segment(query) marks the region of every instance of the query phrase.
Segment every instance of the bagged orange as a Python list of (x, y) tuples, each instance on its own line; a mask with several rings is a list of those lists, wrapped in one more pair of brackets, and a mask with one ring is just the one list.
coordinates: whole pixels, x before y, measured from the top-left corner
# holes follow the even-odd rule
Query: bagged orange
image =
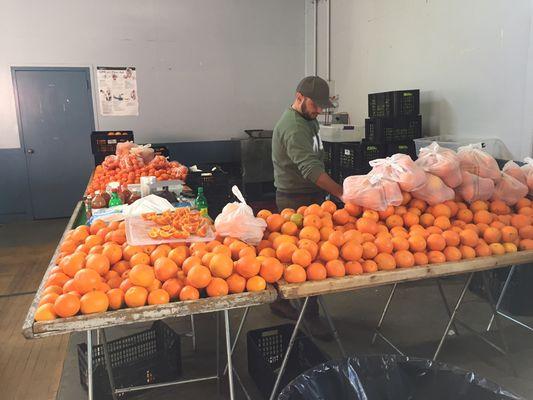
[(455, 194), (454, 190), (449, 187), (444, 183), (442, 179), (435, 175), (426, 172), (426, 183), (419, 189), (411, 193), (414, 198), (420, 199), (425, 201), (431, 205), (442, 203), (448, 200), (452, 200), (455, 198)]
[(497, 182), (501, 176), (498, 165), (495, 159), (490, 155), (474, 145), (470, 144), (459, 148), (457, 154), (460, 161), (460, 166), (461, 170), (466, 171), (483, 178), (490, 178)]
[(519, 181), (509, 174), (505, 173), (501, 173), (501, 178), (497, 184), (495, 188), (493, 196), (493, 200), (499, 200), (504, 201), (507, 205), (511, 206), (517, 203), (519, 199), (523, 198), (528, 194), (529, 190), (527, 186)]
[(483, 178), (469, 172), (463, 170), (463, 182), (456, 190), (466, 202), (470, 203), (477, 200), (489, 200), (492, 196), (494, 192), (494, 180), (487, 178)]
[(394, 154), (393, 156), (382, 159), (371, 160), (369, 163), (373, 168), (371, 172), (380, 173), (387, 179), (397, 182), (402, 190), (410, 192), (419, 188), (425, 184), (427, 178), (423, 169), (416, 165), (409, 155), (403, 154)]
[(343, 195), (342, 199), (345, 203), (349, 202), (370, 209), (380, 211), (386, 210), (388, 206), (399, 206), (402, 201), (402, 194), (399, 185), (395, 182), (385, 178), (382, 174), (376, 173), (370, 173), (366, 175), (359, 175), (347, 177), (343, 183)]
[(527, 185), (527, 180), (525, 171), (516, 163), (514, 161), (510, 160), (503, 166), (502, 171), (502, 172), (507, 174), (518, 180), (521, 184)]
[(430, 173), (442, 179), (447, 186), (451, 188), (455, 188), (461, 184), (462, 178), (459, 162), (457, 155), (453, 150), (442, 147), (436, 142), (432, 142), (431, 144), (420, 149), (418, 158), (415, 164), (421, 167), (425, 171)]
[(526, 178), (526, 182), (529, 189), (529, 193), (532, 197), (533, 195), (533, 158), (526, 157), (524, 160), (525, 164), (520, 168), (524, 171)]

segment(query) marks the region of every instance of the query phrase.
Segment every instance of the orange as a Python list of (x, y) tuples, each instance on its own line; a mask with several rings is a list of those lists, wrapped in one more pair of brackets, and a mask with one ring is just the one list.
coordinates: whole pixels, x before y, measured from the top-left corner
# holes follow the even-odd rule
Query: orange
[(425, 251), (427, 244), (426, 240), (423, 236), (419, 235), (413, 235), (409, 237), (408, 241), (409, 245), (409, 249), (413, 252), (420, 252)]
[(165, 304), (169, 303), (170, 299), (170, 297), (168, 293), (163, 289), (155, 289), (157, 290), (150, 291), (148, 295), (147, 301), (149, 305), (164, 304)]
[(402, 227), (393, 227), (390, 231), (391, 234), (395, 237), (397, 237), (398, 236), (407, 238), (409, 235), (406, 229)]
[(454, 201), (452, 200), (448, 200), (443, 203), (443, 204), (449, 207), (451, 214), (449, 217), (450, 218), (455, 217), (459, 209), (459, 205)]
[(500, 242), (502, 238), (502, 234), (499, 229), (493, 227), (490, 227), (486, 228), (483, 234), (483, 239), (488, 243), (486, 244), (496, 243)]
[(215, 247), (222, 244), (220, 241), (215, 239), (207, 243), (206, 247), (209, 252), (212, 252)]
[(401, 204), (402, 206), (407, 204), (411, 201), (412, 197), (410, 193), (402, 191), (402, 197), (403, 199)]
[(496, 200), (492, 201), (489, 208), (490, 212), (491, 212), (498, 215), (502, 215), (509, 214), (511, 211), (510, 207), (504, 202), (500, 200)]
[(434, 225), (435, 217), (431, 214), (427, 213), (420, 215), (419, 221), (422, 226), (426, 228)]
[(347, 230), (344, 232), (345, 242), (353, 240), (357, 241), (359, 244), (363, 244), (362, 233), (354, 229), (349, 229), (351, 230)]
[(294, 222), (288, 221), (284, 223), (281, 228), (281, 232), (282, 234), (291, 235), (296, 235), (298, 232), (298, 227)]
[(344, 244), (346, 240), (345, 237), (344, 232), (338, 231), (334, 231), (327, 237), (329, 238), (324, 239), (335, 245), (335, 246), (340, 248)]
[(111, 240), (107, 240), (107, 235), (106, 237), (106, 241), (110, 241), (120, 245), (124, 244), (126, 241), (126, 237), (125, 230), (121, 229), (114, 231), (109, 234), (109, 239)]
[(50, 303), (46, 303), (38, 307), (35, 313), (35, 321), (47, 321), (56, 319), (57, 317), (53, 309), (54, 305)]
[(331, 260), (327, 262), (325, 267), (327, 272), (327, 276), (330, 277), (340, 277), (345, 276), (346, 273), (344, 264), (342, 261), (335, 259), (336, 260)]
[(433, 264), (434, 263), (442, 263), (446, 262), (446, 258), (444, 254), (440, 251), (437, 251), (436, 250), (428, 252), (427, 256), (428, 258), (428, 262)]
[[(190, 245), (190, 249), (191, 253), (195, 252), (196, 251), (206, 251), (208, 250), (207, 245), (205, 242), (195, 242), (191, 244)], [(159, 245), (158, 248), (160, 247)]]
[(130, 269), (131, 266), (129, 262), (124, 260), (122, 260), (112, 266), (111, 270), (117, 272), (117, 273), (120, 277), (125, 271)]
[(64, 318), (73, 316), (77, 314), (80, 309), (80, 299), (76, 296), (72, 294), (67, 293), (60, 296), (55, 300), (53, 309), (56, 315)]
[(129, 288), (133, 287), (133, 285), (128, 278), (125, 278), (119, 286), (120, 289), (124, 292), (126, 292)]
[(101, 254), (89, 254), (86, 259), (86, 268), (95, 270), (97, 272), (102, 276), (103, 276), (109, 271), (110, 267), (110, 261), (105, 255)]
[(341, 255), (344, 260), (349, 261), (357, 261), (362, 258), (363, 252), (363, 246), (361, 246), (357, 240), (350, 240), (343, 245), (341, 249)]
[(155, 274), (154, 269), (150, 265), (142, 264), (138, 264), (133, 267), (129, 273), (128, 278), (134, 286), (139, 286), (147, 288), (152, 284), (155, 278)]
[(403, 218), (400, 216), (395, 214), (390, 216), (386, 218), (386, 224), (389, 229), (391, 229), (395, 227), (399, 227), (403, 226), (404, 222)]
[[(229, 293), (241, 293), (245, 290), (246, 286), (246, 279), (234, 272), (231, 276), (226, 279), (226, 283), (228, 284), (228, 289)], [(283, 272), (283, 268), (282, 266), (282, 270), (281, 275)]]
[(82, 269), (75, 274), (74, 278), (73, 278), (75, 282), (75, 286), (78, 292), (83, 295), (84, 294), (97, 289), (98, 286), (101, 281), (101, 277), (95, 270), (89, 269)]
[(310, 253), (307, 250), (303, 249), (298, 249), (293, 252), (291, 259), (292, 263), (300, 265), (304, 267), (304, 268), (309, 266), (310, 265), (312, 261), (312, 257)]
[(464, 229), (459, 235), (461, 240), (461, 244), (467, 246), (474, 248), (478, 245), (479, 240), (479, 236), (478, 235), (474, 230), (470, 229)]
[[(232, 250), (227, 246), (222, 244), (218, 244), (220, 245), (215, 246), (211, 251), (216, 254), (221, 254), (225, 255), (230, 258), (232, 257)], [(240, 251), (241, 251), (247, 248), (248, 247), (241, 247), (243, 248), (236, 254), (240, 254)]]
[(291, 216), (297, 212), (294, 209), (290, 208), (284, 208), (280, 213), (280, 214), (286, 221), (290, 220)]
[(322, 280), (326, 278), (327, 276), (327, 271), (325, 266), (321, 263), (315, 262), (310, 265), (306, 270), (307, 280)]
[(358, 275), (363, 273), (363, 268), (360, 262), (356, 261), (349, 261), (344, 265), (345, 269), (347, 275)]
[(318, 254), (318, 245), (314, 241), (307, 239), (300, 239), (297, 244), (298, 248), (301, 249), (307, 250), (311, 255), (312, 259), (314, 260)]
[(389, 206), (384, 210), (382, 211), (378, 211), (379, 219), (383, 221), (384, 221), (390, 216), (394, 214), (395, 210), (393, 206)]
[(211, 259), (209, 263), (209, 268), (213, 277), (221, 278), (225, 279), (229, 277), (233, 272), (233, 261), (231, 257), (225, 254), (215, 254)]
[(323, 215), (323, 211), (321, 207), (317, 204), (312, 204), (308, 206), (307, 206), (303, 214), (303, 215), (307, 216), (308, 215), (316, 215), (320, 217)]
[[(217, 254), (210, 252), (203, 255), (203, 257), (201, 259), (201, 264), (207, 266), (209, 266), (211, 259)], [(230, 258), (231, 260), (231, 255)], [(233, 260), (232, 261), (233, 263)]]
[(60, 295), (56, 293), (49, 293), (44, 295), (43, 295), (41, 299), (38, 304), (39, 306), (43, 304), (49, 303), (54, 304), (57, 299)]
[(306, 273), (304, 268), (296, 264), (290, 264), (285, 270), (283, 275), (286, 282), (291, 283), (300, 283), (305, 281), (306, 279)]
[(206, 292), (209, 298), (210, 297), (216, 297), (223, 296), (228, 294), (229, 288), (227, 283), (224, 279), (216, 277), (214, 277), (206, 288)]
[(276, 255), (279, 260), (286, 263), (291, 262), (292, 256), (292, 255), (297, 249), (296, 245), (292, 243), (285, 242), (280, 244), (276, 250)]
[(321, 205), (322, 210), (325, 212), (332, 214), (337, 210), (337, 207), (335, 203), (329, 200), (325, 200)]
[(268, 230), (272, 232), (278, 232), (280, 231), (282, 226), (285, 222), (285, 220), (281, 215), (277, 214), (270, 214), (266, 219)]
[(154, 269), (155, 277), (159, 280), (163, 282), (171, 278), (175, 278), (179, 268), (173, 260), (168, 257), (161, 257), (156, 260), (154, 264)]
[(75, 273), (85, 267), (85, 263), (86, 255), (80, 252), (75, 252), (70, 255), (63, 258), (59, 265), (62, 269), (63, 273), (72, 278), (74, 277)]
[(375, 235), (378, 231), (377, 224), (374, 220), (364, 217), (357, 219), (356, 224), (357, 230), (361, 232), (362, 233), (369, 233), (373, 235)]
[(297, 242), (297, 238), (293, 236), (281, 234), (282, 235), (277, 236), (273, 241), (273, 248), (276, 250), (283, 243), (291, 243), (296, 244)]
[(183, 285), (182, 281), (176, 278), (172, 278), (167, 280), (163, 283), (161, 288), (166, 291), (169, 295), (170, 300), (174, 300), (178, 298), (181, 291), (183, 287)]
[(196, 256), (191, 256), (184, 260), (184, 261), (182, 265), (182, 268), (185, 273), (186, 275), (192, 267), (196, 265), (202, 265), (202, 262), (200, 258)]
[[(247, 256), (238, 260), (235, 264), (235, 271), (245, 278), (250, 278), (256, 275), (260, 272), (261, 263), (256, 257), (252, 256)], [(285, 243), (282, 245), (290, 245), (294, 247), (294, 251), (297, 247), (291, 243)], [(280, 246), (281, 249), (284, 250), (284, 247)], [(290, 257), (288, 260), (290, 261)]]
[(198, 290), (194, 287), (189, 285), (185, 285), (187, 286), (184, 286), (179, 295), (179, 299), (182, 301), (193, 300), (199, 299), (200, 298), (200, 294)]
[(489, 211), (485, 210), (479, 210), (474, 213), (474, 217), (473, 219), (474, 223), (478, 224), (480, 223), (489, 224), (493, 221), (493, 217), (491, 213)]
[(96, 234), (98, 231), (106, 226), (105, 222), (102, 220), (97, 220), (93, 222), (90, 227), (89, 232), (92, 235)]
[(265, 248), (270, 248), (272, 247), (272, 243), (270, 241), (266, 240), (261, 240), (257, 246), (256, 247), (257, 251), (259, 252)]
[(130, 257), (130, 264), (132, 267), (139, 264), (147, 264), (151, 263), (150, 256), (144, 252), (140, 253), (136, 253)]
[(264, 248), (259, 252), (259, 256), (270, 257), (276, 257), (276, 252), (274, 249), (270, 248)]
[(212, 277), (210, 270), (206, 267), (201, 265), (194, 265), (189, 271), (187, 275), (187, 284), (196, 288), (201, 289), (207, 287), (211, 281)]
[(424, 201), (419, 199), (414, 198), (409, 202), (410, 207), (413, 207), (418, 209), (422, 211), (422, 212), (426, 209), (427, 205), (428, 204)]
[(490, 250), (491, 248), (492, 255), (502, 255), (506, 253), (505, 248), (501, 243), (491, 243), (490, 245), (489, 243)]
[(456, 247), (460, 245), (461, 241), (460, 235), (456, 232), (451, 230), (447, 230), (442, 233), (442, 235), (446, 242), (446, 246), (452, 246)]
[(270, 283), (274, 283), (278, 281), (282, 277), (283, 273), (283, 266), (277, 258), (271, 257), (266, 257), (261, 263), (259, 274), (266, 282)]
[(122, 282), (124, 280), (120, 277), (112, 277), (114, 278), (110, 278), (107, 282), (110, 288), (118, 288)]
[(255, 256), (257, 256), (257, 252), (255, 248), (256, 247), (250, 246), (249, 247), (243, 248), (239, 253), (239, 258), (241, 258), (248, 255)]
[(519, 243), (519, 248), (521, 251), (526, 250), (533, 250), (533, 239), (521, 239)]
[(75, 242), (83, 242), (89, 234), (89, 231), (87, 226), (79, 226), (72, 231), (71, 239)]
[(487, 244), (483, 243), (479, 243), (475, 248), (477, 258), (478, 257), (484, 257), (492, 255), (492, 252), (490, 248)]
[(406, 212), (407, 214), (407, 208), (404, 206), (397, 206), (399, 207), (395, 207), (395, 214), (398, 215), (403, 216)]
[(116, 310), (121, 308), (124, 304), (124, 293), (121, 289), (117, 288), (113, 288), (107, 292), (106, 293), (109, 303), (109, 308), (113, 310)]
[(522, 207), (518, 212), (520, 215), (533, 216), (533, 208), (531, 207)]
[(230, 246), (228, 246), (231, 251), (231, 256), (233, 260), (238, 260), (240, 251), (244, 248), (248, 247), (249, 246), (245, 243), (239, 240), (234, 240), (233, 242), (228, 245)]
[(128, 307), (140, 307), (145, 305), (147, 300), (148, 294), (148, 290), (144, 287), (137, 286), (133, 286), (125, 292), (124, 299), (125, 302)]
[(451, 223), (448, 217), (444, 216), (440, 216), (435, 218), (434, 225), (435, 226), (443, 230), (443, 231), (448, 229), (451, 227)]
[[(524, 226), (519, 229), (519, 235), (520, 239), (533, 239), (533, 225), (527, 225), (529, 226)], [(512, 237), (511, 233), (507, 231), (504, 234), (504, 229), (502, 229), (502, 234), (504, 238), (507, 237)], [(505, 240), (508, 241), (512, 241), (510, 240)]]
[(427, 254), (424, 252), (415, 252), (413, 255), (415, 261), (415, 265), (420, 266), (429, 264), (429, 260)]
[(477, 211), (484, 210), (488, 210), (489, 208), (488, 203), (484, 201), (480, 200), (478, 200), (471, 203), (470, 208), (475, 214)]
[(438, 234), (430, 234), (427, 239), (427, 246), (429, 250), (442, 251), (446, 246), (446, 242), (443, 236)]
[(341, 233), (343, 232), (336, 231), (331, 227), (325, 226), (327, 227), (324, 227), (320, 228), (320, 238), (323, 242), (324, 241), (328, 240), (330, 235), (335, 232), (343, 234)]
[(272, 212), (268, 210), (264, 209), (262, 209), (257, 213), (257, 217), (266, 220), (271, 214), (272, 216)]
[(472, 259), (476, 257), (476, 253), (475, 249), (469, 246), (462, 245), (459, 249), (460, 249), (462, 255), (462, 259)]
[(456, 217), (457, 219), (462, 221), (466, 223), (469, 223), (473, 221), (474, 214), (468, 209), (462, 209), (457, 211)]
[(361, 214), (362, 210), (361, 207), (355, 204), (348, 202), (346, 204), (345, 202), (344, 209), (353, 217), (357, 217)]
[(104, 240), (102, 237), (95, 235), (88, 235), (84, 242), (87, 247), (90, 248), (103, 244)]
[(396, 263), (397, 267), (402, 268), (407, 268), (411, 267), (415, 265), (415, 259), (414, 255), (410, 252), (406, 250), (400, 250), (395, 253), (394, 256)]
[(387, 237), (379, 237), (375, 239), (374, 244), (375, 244), (377, 248), (379, 253), (387, 253), (392, 254), (394, 247), (392, 241)]
[(517, 252), (518, 250), (517, 246), (513, 243), (503, 243), (503, 247), (504, 247), (506, 253), (508, 253)]
[(391, 241), (393, 248), (394, 251), (404, 250), (408, 250), (409, 248), (409, 240), (403, 237), (398, 236), (392, 238)]
[(266, 286), (266, 281), (260, 276), (255, 276), (253, 277), (248, 279), (246, 283), (246, 287), (247, 291), (252, 292), (260, 291), (265, 290)]
[(526, 215), (518, 214), (514, 214), (511, 218), (511, 225), (518, 229), (522, 228), (526, 226), (531, 225), (531, 217)]
[(334, 245), (329, 242), (326, 241), (320, 246), (319, 251), (319, 258), (324, 261), (328, 261), (337, 259), (339, 256), (339, 249)]
[(183, 263), (190, 255), (190, 253), (188, 247), (184, 246), (178, 246), (170, 251), (168, 254), (168, 258), (169, 258), (175, 262), (178, 267), (181, 267)]
[(300, 231), (299, 235), (299, 239), (307, 239), (317, 243), (319, 242), (321, 238), (320, 231), (315, 227), (310, 226), (306, 226)]
[(66, 240), (65, 240), (61, 243), (60, 248), (61, 252), (65, 252), (63, 253), (69, 254), (73, 253), (78, 245), (78, 242), (68, 239)]
[(370, 273), (375, 272), (378, 270), (378, 266), (375, 261), (371, 260), (366, 260), (361, 264), (364, 272), (366, 273)]
[(171, 250), (171, 249), (164, 247), (160, 247), (164, 245), (159, 245), (150, 255), (150, 262), (153, 266), (155, 262), (158, 258), (164, 257), (168, 257), (168, 255)]
[(448, 218), (449, 218), (453, 215), (449, 206), (445, 204), (437, 204), (432, 207), (432, 213), (436, 218), (440, 216), (444, 216)]
[(421, 210), (417, 208), (412, 207), (408, 209), (407, 212), (416, 215), (418, 217), (420, 217), (422, 215), (422, 211)]
[(408, 212), (403, 215), (403, 222), (404, 226), (411, 227), (411, 226), (419, 224), (419, 216), (413, 213)]
[(321, 218), (317, 215), (313, 214), (309, 214), (304, 217), (303, 222), (303, 226), (306, 227), (311, 226), (316, 228), (319, 229), (322, 227), (322, 222)]
[(376, 245), (374, 243), (370, 242), (366, 242), (362, 244), (363, 253), (362, 256), (363, 259), (373, 259), (378, 253), (378, 249)]
[(80, 300), (80, 310), (82, 314), (86, 314), (99, 313), (107, 311), (109, 304), (109, 300), (107, 296), (104, 292), (100, 291), (91, 291), (83, 295)]
[(350, 221), (350, 215), (347, 210), (343, 209), (339, 209), (334, 212), (332, 217), (333, 221), (336, 225), (344, 225)]
[(515, 208), (518, 210), (525, 207), (531, 207), (532, 201), (527, 198), (521, 198), (523, 199), (519, 199), (517, 203), (515, 204)]
[(391, 270), (396, 268), (396, 261), (394, 257), (390, 254), (388, 253), (378, 253), (374, 259), (374, 260), (378, 266), (379, 271), (380, 270)]
[(447, 246), (443, 251), (444, 256), (445, 254), (446, 261), (458, 261), (462, 259), (462, 253), (459, 248), (452, 246)]
[(122, 247), (119, 245), (115, 243), (106, 243), (103, 247), (102, 255), (106, 256), (109, 260), (110, 264), (114, 264), (121, 260), (123, 256)]
[(52, 286), (48, 286), (42, 293), (43, 296), (50, 293), (55, 293), (58, 295), (59, 295), (63, 294), (63, 290), (61, 286), (53, 285)]

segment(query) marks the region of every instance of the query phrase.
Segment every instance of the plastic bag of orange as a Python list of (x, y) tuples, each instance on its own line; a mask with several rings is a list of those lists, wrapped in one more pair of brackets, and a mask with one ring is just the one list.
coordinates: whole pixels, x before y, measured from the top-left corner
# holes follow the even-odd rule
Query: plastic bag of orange
[(516, 163), (514, 161), (510, 160), (503, 166), (502, 171), (502, 172), (507, 174), (511, 176), (517, 180), (521, 183), (525, 185), (527, 185), (527, 180), (525, 171)]
[(240, 239), (245, 242), (256, 246), (261, 241), (266, 225), (265, 220), (255, 217), (251, 208), (247, 205), (245, 200), (237, 186), (233, 186), (232, 191), (239, 201), (227, 204), (219, 215), (215, 218), (215, 228), (218, 234), (222, 236), (229, 236)]
[(524, 160), (525, 164), (521, 167), (524, 172), (526, 176), (526, 182), (529, 189), (529, 194), (533, 196), (533, 158), (526, 157)]
[(415, 164), (424, 170), (442, 179), (445, 184), (449, 187), (454, 188), (460, 185), (462, 181), (462, 177), (459, 162), (457, 155), (453, 150), (442, 147), (436, 142), (432, 142), (431, 144), (420, 149), (418, 158)]
[(519, 199), (520, 199), (528, 195), (529, 190), (527, 186), (519, 181), (509, 174), (505, 173), (501, 173), (501, 178), (494, 189), (493, 200), (500, 200), (511, 206), (517, 203)]
[(151, 144), (148, 144), (144, 145), (136, 145), (130, 149), (130, 153), (135, 155), (138, 157), (142, 158), (143, 162), (146, 164), (150, 163), (153, 159), (154, 159), (155, 155), (154, 149), (151, 148)]
[(115, 153), (118, 156), (124, 156), (129, 154), (131, 149), (137, 146), (134, 142), (127, 141), (125, 142), (121, 142), (117, 143)]
[(360, 175), (347, 177), (343, 183), (343, 202), (348, 202), (374, 210), (383, 211), (389, 206), (399, 206), (402, 201), (402, 194), (399, 185), (395, 182), (386, 178), (380, 173), (370, 173), (367, 175)]
[(488, 178), (483, 178), (469, 172), (463, 170), (463, 182), (456, 190), (466, 202), (470, 203), (479, 200), (489, 200), (493, 195), (495, 186), (493, 180)]
[(497, 182), (500, 178), (500, 170), (496, 161), (493, 157), (474, 145), (470, 144), (470, 145), (459, 147), (457, 155), (460, 161), (460, 167), (462, 171), (466, 171), (483, 178), (490, 178)]
[(423, 169), (416, 165), (409, 155), (403, 154), (395, 154), (384, 159), (378, 159), (370, 161), (369, 163), (373, 168), (371, 173), (380, 173), (387, 179), (397, 182), (402, 190), (409, 192), (416, 190), (423, 186), (425, 183), (427, 178)]
[(428, 204), (433, 205), (449, 200), (453, 200), (455, 196), (454, 190), (447, 186), (442, 179), (435, 175), (426, 172), (426, 183), (419, 189), (410, 193), (414, 196), (412, 197), (426, 201)]

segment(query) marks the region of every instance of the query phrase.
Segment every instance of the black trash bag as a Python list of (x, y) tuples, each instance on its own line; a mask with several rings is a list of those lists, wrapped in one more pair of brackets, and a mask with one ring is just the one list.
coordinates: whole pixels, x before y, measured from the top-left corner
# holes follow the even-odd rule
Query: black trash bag
[(342, 360), (335, 360), (320, 364), (300, 375), (285, 387), (278, 397), (279, 400), (323, 400), (327, 399), (342, 400), (498, 400), (508, 399), (521, 400), (522, 399), (496, 384), (471, 372), (429, 360), (393, 355), (377, 355), (373, 356), (353, 357)]

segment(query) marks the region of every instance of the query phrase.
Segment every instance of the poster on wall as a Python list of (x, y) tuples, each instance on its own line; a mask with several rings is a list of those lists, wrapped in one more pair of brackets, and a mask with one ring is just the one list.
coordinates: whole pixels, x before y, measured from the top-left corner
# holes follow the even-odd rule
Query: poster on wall
[(138, 100), (136, 70), (135, 67), (97, 67), (98, 92), (101, 116), (138, 116)]

